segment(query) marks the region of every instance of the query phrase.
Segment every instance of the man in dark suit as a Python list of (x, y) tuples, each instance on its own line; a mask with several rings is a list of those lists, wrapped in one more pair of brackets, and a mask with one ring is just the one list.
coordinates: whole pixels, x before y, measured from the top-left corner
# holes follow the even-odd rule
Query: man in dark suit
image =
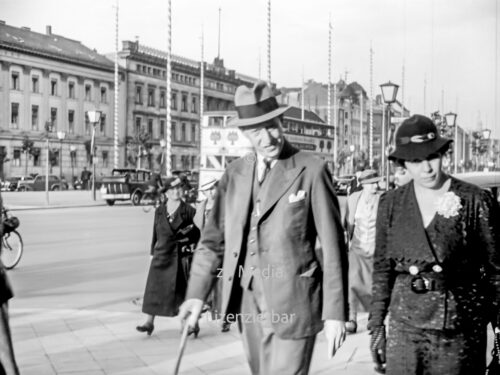
[[(308, 374), (316, 333), (324, 329), (328, 344), (328, 356), (332, 357), (345, 339), (344, 321), (346, 317), (347, 265), (345, 245), (338, 202), (335, 194), (331, 175), (323, 161), (294, 149), (283, 136), (282, 115), (287, 109), (280, 107), (266, 82), (257, 82), (252, 89), (240, 85), (235, 94), (235, 106), (239, 116), (231, 124), (239, 127), (252, 144), (256, 151), (230, 163), (219, 183), (214, 204), (193, 260), (186, 300), (181, 307), (179, 316), (191, 326), (195, 326), (203, 305), (217, 277), (223, 278), (222, 311), (228, 321), (238, 323), (252, 374)], [(318, 238), (322, 247), (315, 246)]]

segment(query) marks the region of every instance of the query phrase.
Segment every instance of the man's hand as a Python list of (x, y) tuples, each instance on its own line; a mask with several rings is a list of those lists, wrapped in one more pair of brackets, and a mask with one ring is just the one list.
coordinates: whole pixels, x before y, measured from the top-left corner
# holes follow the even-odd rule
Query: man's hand
[(182, 321), (186, 320), (189, 327), (195, 327), (199, 319), (204, 304), (202, 300), (195, 298), (186, 300), (180, 307), (179, 312), (179, 317)]
[(326, 320), (324, 323), (324, 330), (325, 336), (327, 340), (327, 346), (328, 350), (327, 355), (329, 359), (333, 358), (333, 357), (344, 341), (346, 336), (345, 329), (345, 322), (338, 320)]

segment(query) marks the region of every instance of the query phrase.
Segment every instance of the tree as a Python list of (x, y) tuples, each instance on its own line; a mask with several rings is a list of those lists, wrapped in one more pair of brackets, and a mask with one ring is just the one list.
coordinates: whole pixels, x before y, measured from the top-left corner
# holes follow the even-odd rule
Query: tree
[(127, 138), (127, 159), (128, 163), (136, 167), (136, 168), (140, 168), (142, 159), (145, 158), (148, 162), (150, 168), (151, 168), (152, 154), (152, 149), (153, 145), (150, 139), (151, 137), (149, 133), (145, 131), (142, 127), (141, 130), (132, 137)]
[(23, 137), (22, 145), (22, 149), (25, 154), (25, 176), (27, 176), (28, 172), (28, 161), (29, 155), (32, 155), (34, 148), (34, 142), (30, 140), (28, 136)]

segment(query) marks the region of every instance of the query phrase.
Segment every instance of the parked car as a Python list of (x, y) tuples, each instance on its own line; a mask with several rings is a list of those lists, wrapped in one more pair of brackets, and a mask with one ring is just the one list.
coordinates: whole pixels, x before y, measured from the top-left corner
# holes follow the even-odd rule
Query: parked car
[(34, 178), (31, 176), (14, 176), (6, 179), (3, 183), (2, 190), (5, 191), (16, 191), (18, 187), (19, 182), (22, 181), (32, 181)]
[(473, 184), (474, 184), (482, 188), (490, 190), (494, 195), (500, 203), (500, 172), (483, 172), (475, 171), (477, 172), (472, 172), (458, 173), (453, 176), (459, 179)]
[[(46, 175), (37, 175), (34, 179), (30, 180), (22, 180), (18, 182), (17, 191), (44, 191), (46, 187)], [(49, 175), (49, 190), (53, 191), (62, 190), (68, 190), (68, 185), (65, 181), (60, 179), (57, 175)]]
[(105, 176), (100, 179), (101, 189), (100, 187), (101, 196), (106, 202), (110, 206), (114, 205), (115, 201), (122, 201), (131, 200), (133, 205), (139, 205), (143, 196), (149, 185), (152, 172), (148, 170), (124, 168), (114, 169), (113, 168), (111, 176)]
[(354, 175), (345, 175), (341, 176), (335, 176), (333, 177), (335, 190), (337, 195), (346, 195), (348, 194), (348, 190), (350, 186), (352, 181), (355, 177)]

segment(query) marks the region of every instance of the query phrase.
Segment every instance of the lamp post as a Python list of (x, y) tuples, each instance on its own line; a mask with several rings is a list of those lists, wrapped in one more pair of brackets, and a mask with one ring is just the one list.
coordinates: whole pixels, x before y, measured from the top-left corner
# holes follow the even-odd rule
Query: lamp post
[[(383, 134), (386, 134), (387, 130), (389, 130), (387, 138), (386, 144), (382, 144), (383, 150), (382, 157), (387, 157), (391, 153), (394, 146), (392, 145), (394, 136), (395, 129), (395, 125), (391, 123), (391, 104), (396, 102), (397, 94), (399, 85), (393, 83), (389, 82), (380, 85), (383, 100), (387, 105), (387, 117), (386, 115), (387, 126), (383, 123), (382, 130)], [(385, 178), (386, 176), (385, 184), (386, 192), (389, 188), (390, 166), (388, 159), (385, 165)]]
[(95, 143), (95, 135), (96, 125), (99, 123), (101, 115), (101, 111), (97, 111), (89, 111), (88, 114), (89, 122), (93, 125), (92, 130), (91, 146), (92, 168), (92, 192), (93, 200), (96, 201), (96, 190), (95, 181), (96, 167), (95, 148), (96, 150)]
[(58, 131), (57, 134), (57, 136), (60, 142), (59, 157), (60, 173), (60, 177), (61, 181), (63, 178), (63, 174), (62, 169), (63, 171), (62, 164), (63, 164), (62, 161), (63, 160), (62, 155), (62, 148), (63, 140), (65, 139), (66, 133), (62, 131)]
[(50, 161), (49, 159), (50, 155), (49, 142), (50, 134), (52, 131), (53, 127), (53, 123), (50, 121), (46, 121), (44, 128), (45, 130), (46, 144), (47, 148), (46, 157), (46, 167), (45, 186), (46, 200), (46, 204), (49, 205), (49, 165)]
[(457, 173), (458, 163), (458, 131), (456, 123), (457, 114), (452, 112), (450, 112), (444, 115), (445, 121), (448, 127), (452, 127), (454, 130), (454, 171), (455, 175)]

